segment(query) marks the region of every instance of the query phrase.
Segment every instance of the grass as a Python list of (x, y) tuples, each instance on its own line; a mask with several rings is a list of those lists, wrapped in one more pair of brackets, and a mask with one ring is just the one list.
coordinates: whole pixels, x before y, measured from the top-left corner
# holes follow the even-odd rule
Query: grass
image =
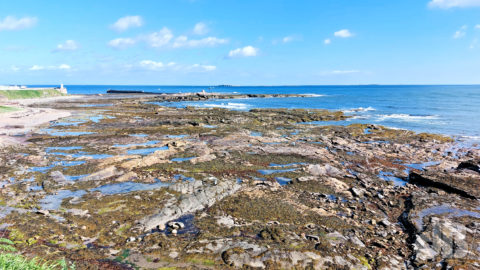
[(72, 265), (68, 266), (67, 262), (65, 260), (61, 260), (57, 262), (52, 262), (43, 260), (36, 258), (30, 259), (23, 256), (15, 253), (17, 251), (14, 246), (14, 242), (8, 239), (4, 238), (0, 238), (0, 269), (5, 270), (74, 270), (76, 266)]
[(18, 111), (22, 109), (16, 107), (2, 106), (0, 104), (0, 113), (5, 113), (9, 112)]
[(0, 90), (0, 96), (4, 96), (8, 99), (20, 99), (35, 98), (50, 97), (61, 96), (66, 95), (55, 89), (47, 89), (45, 90)]

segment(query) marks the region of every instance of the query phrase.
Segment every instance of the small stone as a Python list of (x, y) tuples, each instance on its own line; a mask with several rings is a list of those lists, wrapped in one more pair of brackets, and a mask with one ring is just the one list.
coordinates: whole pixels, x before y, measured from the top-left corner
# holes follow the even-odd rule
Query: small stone
[(385, 219), (381, 221), (380, 220), (379, 224), (384, 226), (387, 227), (391, 225), (391, 224), (387, 219)]
[(178, 231), (175, 229), (174, 229), (170, 232), (174, 235), (178, 235), (177, 234)]
[(39, 210), (35, 213), (40, 214), (46, 216), (48, 216), (50, 214), (48, 210)]

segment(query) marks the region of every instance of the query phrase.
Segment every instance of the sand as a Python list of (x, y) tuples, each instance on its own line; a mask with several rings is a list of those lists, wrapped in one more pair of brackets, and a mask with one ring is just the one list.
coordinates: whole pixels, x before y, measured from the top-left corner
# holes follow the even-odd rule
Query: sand
[(62, 118), (70, 116), (72, 112), (64, 110), (57, 110), (49, 108), (33, 108), (27, 106), (37, 103), (43, 103), (58, 102), (64, 100), (68, 100), (81, 98), (84, 96), (60, 96), (62, 97), (39, 98), (30, 99), (10, 100), (3, 102), (1, 105), (16, 107), (21, 109), (20, 111), (10, 112), (0, 114), (0, 147), (3, 147), (25, 142), (27, 134), (35, 130), (40, 125)]

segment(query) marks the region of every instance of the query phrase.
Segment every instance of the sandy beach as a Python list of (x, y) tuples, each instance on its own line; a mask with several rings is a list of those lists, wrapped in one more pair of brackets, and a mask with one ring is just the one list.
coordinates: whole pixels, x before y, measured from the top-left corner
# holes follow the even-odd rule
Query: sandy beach
[(84, 96), (62, 96), (60, 97), (37, 98), (31, 99), (21, 99), (4, 101), (1, 105), (18, 108), (18, 111), (8, 112), (0, 114), (0, 147), (4, 147), (10, 145), (24, 142), (27, 137), (28, 139), (28, 134), (34, 131), (39, 126), (58, 119), (70, 116), (71, 112), (64, 110), (60, 110), (49, 108), (43, 108), (29, 107), (32, 105), (40, 103), (62, 102), (63, 101), (80, 99)]

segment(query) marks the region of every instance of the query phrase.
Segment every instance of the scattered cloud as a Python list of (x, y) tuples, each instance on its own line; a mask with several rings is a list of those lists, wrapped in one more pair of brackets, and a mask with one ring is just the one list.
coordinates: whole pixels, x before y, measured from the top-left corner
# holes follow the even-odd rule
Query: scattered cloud
[(475, 27), (475, 29), (480, 29), (480, 24), (477, 24)]
[(147, 44), (151, 47), (156, 48), (162, 47), (166, 45), (172, 40), (174, 36), (171, 31), (171, 30), (166, 27), (163, 27), (160, 31), (151, 33), (147, 35), (140, 39), (144, 39)]
[(360, 73), (363, 71), (357, 70), (333, 70), (331, 71), (327, 71), (321, 72), (321, 75), (324, 76), (340, 75), (344, 75)]
[[(132, 46), (138, 43), (143, 43), (152, 48), (186, 48), (209, 47), (213, 47), (219, 45), (228, 43), (229, 39), (220, 38), (211, 36), (198, 39), (191, 39), (185, 35), (175, 36), (169, 28), (164, 27), (158, 31), (147, 34), (139, 35), (135, 37), (119, 38), (114, 39), (108, 42), (108, 46), (117, 49), (124, 49)], [(204, 29), (196, 24), (197, 34), (202, 33), (206, 33)]]
[(144, 60), (139, 63), (141, 67), (143, 67), (150, 70), (159, 70), (164, 68), (165, 66), (165, 64), (161, 62), (158, 62), (150, 60)]
[(250, 57), (257, 56), (259, 51), (259, 49), (252, 46), (245, 46), (247, 47), (239, 48), (235, 49), (230, 51), (228, 55), (230, 58), (239, 57)]
[(330, 38), (328, 38), (324, 40), (324, 44), (327, 45), (331, 44), (331, 42), (332, 42)]
[(208, 27), (205, 23), (201, 22), (200, 22), (196, 24), (193, 29), (193, 33), (197, 35), (204, 35), (208, 33), (209, 31)]
[(63, 43), (57, 45), (56, 49), (53, 51), (74, 51), (78, 49), (79, 47), (78, 43), (76, 41), (72, 40), (68, 40)]
[(19, 71), (21, 69), (19, 67), (15, 66), (11, 66), (11, 70), (15, 72)]
[(467, 25), (463, 25), (461, 28), (454, 33), (453, 38), (456, 39), (462, 38), (466, 35)]
[(216, 70), (217, 67), (212, 65), (205, 65), (195, 64), (190, 66), (189, 65), (188, 69), (193, 71), (197, 71), (204, 72), (212, 71)]
[(135, 45), (137, 41), (135, 39), (129, 38), (116, 38), (118, 39), (114, 39), (108, 42), (108, 46), (109, 46), (116, 49), (124, 49), (129, 47)]
[(70, 70), (71, 68), (71, 66), (66, 64), (62, 64), (58, 66), (58, 69), (63, 70)]
[(294, 41), (294, 37), (292, 36), (287, 36), (283, 38), (282, 41), (284, 43), (286, 43)]
[(131, 28), (139, 27), (143, 26), (144, 22), (142, 17), (140, 16), (126, 16), (119, 19), (113, 24), (112, 23), (111, 28), (115, 30), (115, 31), (122, 32), (127, 30)]
[(444, 9), (455, 8), (479, 7), (480, 7), (480, 0), (431, 0), (427, 5), (431, 8), (440, 8)]
[(30, 69), (29, 67), (29, 70), (36, 71), (40, 70), (44, 70), (45, 68), (45, 67), (37, 65), (33, 65)]
[(53, 65), (49, 66), (33, 65), (33, 66), (28, 69), (32, 71), (50, 70), (70, 70), (71, 68), (71, 66), (66, 64), (60, 64), (62, 65), (54, 66)]
[(1, 20), (0, 21), (0, 31), (8, 30), (9, 31), (20, 30), (30, 28), (36, 25), (36, 24), (38, 20), (36, 17), (27, 17), (17, 18), (13, 16), (8, 16)]
[(476, 37), (471, 43), (469, 47), (470, 49), (474, 49), (478, 47), (479, 41), (478, 37), (477, 39)]
[(217, 45), (229, 43), (227, 39), (222, 39), (214, 37), (207, 37), (202, 39), (196, 40), (189, 40), (187, 36), (180, 36), (175, 39), (175, 40), (173, 44), (172, 43), (173, 48), (187, 47), (191, 48), (198, 47), (212, 47)]
[(203, 65), (199, 64), (187, 65), (180, 65), (174, 62), (165, 63), (157, 61), (149, 60), (144, 60), (139, 62), (139, 66), (144, 69), (152, 71), (164, 71), (171, 70), (176, 71), (199, 72), (207, 72), (216, 70), (217, 67), (212, 65)]
[(336, 31), (334, 34), (335, 37), (344, 38), (348, 38), (353, 36), (353, 34), (347, 29), (341, 29), (343, 30)]

